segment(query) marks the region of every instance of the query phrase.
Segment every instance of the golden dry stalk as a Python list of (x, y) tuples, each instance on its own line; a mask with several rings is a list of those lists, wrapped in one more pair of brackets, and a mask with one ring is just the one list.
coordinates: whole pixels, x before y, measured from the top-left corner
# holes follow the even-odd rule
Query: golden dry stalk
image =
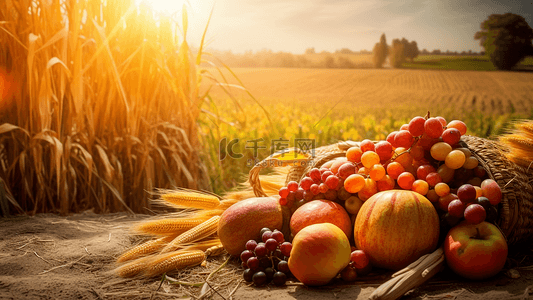
[(201, 193), (189, 191), (177, 191), (170, 193), (161, 195), (162, 199), (171, 204), (180, 207), (186, 207), (202, 209), (213, 209), (217, 207), (220, 203), (219, 198), (215, 196)]

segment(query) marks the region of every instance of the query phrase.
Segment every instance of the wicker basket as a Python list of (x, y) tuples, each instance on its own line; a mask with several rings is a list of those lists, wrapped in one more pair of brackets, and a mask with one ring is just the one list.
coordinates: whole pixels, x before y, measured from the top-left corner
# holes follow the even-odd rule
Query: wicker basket
[[(507, 238), (509, 246), (518, 244), (529, 243), (533, 240), (533, 188), (531, 184), (533, 180), (533, 168), (526, 169), (512, 162), (505, 157), (506, 149), (495, 141), (471, 136), (463, 136), (461, 143), (470, 150), (487, 172), (490, 178), (494, 179), (502, 189), (503, 198), (499, 206), (499, 212), (498, 225)], [(264, 166), (282, 162), (280, 165), (292, 165), (287, 177), (286, 183), (292, 180), (299, 182), (306, 172), (314, 167), (319, 167), (333, 158), (344, 156), (347, 149), (353, 146), (357, 146), (359, 142), (346, 141), (314, 149), (314, 153), (306, 159), (288, 160), (280, 161), (274, 154), (252, 168), (249, 174), (249, 180), (256, 196), (267, 196), (262, 189), (259, 177), (259, 172)]]

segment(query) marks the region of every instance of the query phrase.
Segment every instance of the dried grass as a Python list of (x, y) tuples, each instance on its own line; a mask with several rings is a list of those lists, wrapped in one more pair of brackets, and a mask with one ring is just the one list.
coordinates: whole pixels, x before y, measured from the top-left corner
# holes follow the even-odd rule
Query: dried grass
[(161, 15), (157, 19), (149, 7), (137, 7), (132, 0), (68, 0), (28, 1), (0, 0), (0, 80), (4, 88), (0, 96), (0, 176), (5, 182), (6, 193), (13, 207), (20, 212), (59, 212), (63, 214), (94, 208), (96, 212), (130, 211), (139, 212), (151, 207), (146, 191), (151, 191), (154, 187), (169, 188), (180, 186), (195, 189), (207, 189), (209, 185), (205, 166), (200, 159), (201, 149), (197, 127), (202, 105), (206, 99), (205, 94), (200, 95), (202, 48), (194, 55), (184, 38), (179, 38), (180, 31), (185, 38), (187, 25), (185, 9), (181, 29), (175, 19)]

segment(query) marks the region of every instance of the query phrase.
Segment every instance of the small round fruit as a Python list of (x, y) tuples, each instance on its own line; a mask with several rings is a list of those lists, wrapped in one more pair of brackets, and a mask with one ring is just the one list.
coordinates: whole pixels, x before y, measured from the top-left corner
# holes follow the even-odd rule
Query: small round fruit
[(356, 280), (358, 275), (355, 269), (348, 265), (342, 270), (340, 274), (342, 279), (343, 280), (347, 282), (351, 282)]
[(252, 251), (248, 250), (245, 250), (241, 253), (240, 258), (242, 262), (247, 262), (249, 258), (254, 257), (255, 255)]
[(486, 180), (482, 181), (481, 186), (482, 193), (484, 197), (488, 198), (492, 205), (496, 205), (500, 203), (502, 199), (502, 192), (497, 182), (492, 179), (484, 179)]
[(267, 274), (266, 276), (265, 272), (259, 271), (252, 276), (252, 280), (256, 286), (261, 286), (267, 283), (268, 281)]
[(283, 260), (282, 260), (278, 263), (277, 270), (282, 272), (286, 274), (289, 274), (290, 272), (289, 266), (287, 261)]
[(246, 269), (243, 273), (243, 277), (246, 282), (251, 282), (253, 281), (252, 277), (253, 279), (254, 272), (250, 269)]
[(369, 169), (376, 164), (377, 164), (380, 162), (380, 158), (378, 154), (375, 152), (371, 151), (367, 151), (362, 154), (361, 161), (364, 167), (369, 168)]
[(280, 197), (285, 198), (289, 195), (289, 191), (287, 187), (283, 187), (279, 189), (279, 193)]
[(433, 138), (438, 138), (442, 135), (443, 131), (444, 131), (443, 126), (439, 119), (435, 118), (430, 118), (428, 119), (427, 119), (424, 125), (425, 133), (428, 137)]
[(406, 172), (402, 172), (398, 177), (397, 182), (398, 184), (402, 189), (409, 190), (411, 189), (415, 180), (415, 178), (412, 173)]
[(445, 164), (451, 169), (457, 169), (461, 168), (464, 164), (466, 159), (464, 154), (462, 151), (458, 150), (451, 150), (453, 151), (449, 152), (445, 159)]
[(465, 208), (465, 204), (460, 200), (458, 199), (454, 199), (456, 200), (451, 201), (448, 206), (448, 213), (452, 216), (459, 218), (462, 218), (464, 215)]
[(365, 140), (361, 141), (360, 146), (361, 151), (363, 151), (363, 153), (369, 151), (373, 151), (375, 150), (375, 146), (373, 142), (372, 141), (368, 139), (363, 139)]
[(281, 286), (285, 285), (287, 279), (287, 275), (284, 273), (280, 271), (278, 271), (273, 275), (272, 279), (272, 282), (277, 286)]
[(361, 157), (363, 153), (363, 151), (358, 147), (352, 147), (348, 149), (346, 153), (346, 158), (347, 156), (348, 161), (352, 162), (357, 163), (361, 162)]
[(363, 205), (363, 201), (356, 196), (352, 196), (346, 200), (344, 204), (346, 210), (349, 214), (356, 215), (359, 211), (362, 205)]
[(272, 234), (272, 238), (274, 239), (280, 244), (284, 242), (284, 236), (282, 232), (278, 230), (274, 230)]
[(245, 246), (247, 250), (254, 251), (256, 246), (258, 245), (257, 241), (253, 240), (249, 240), (246, 244)]
[(265, 242), (269, 239), (270, 239), (272, 235), (272, 231), (265, 231), (262, 235), (262, 241)]
[(351, 175), (356, 173), (356, 165), (351, 162), (347, 162), (340, 166), (337, 174), (341, 179), (345, 179), (349, 177)]
[(463, 184), (465, 185), (461, 185), (457, 191), (457, 195), (461, 201), (462, 201), (466, 204), (474, 202), (476, 199), (476, 190), (473, 185), (467, 184)]
[(268, 254), (268, 250), (265, 246), (265, 243), (259, 243), (256, 247), (254, 251), (257, 257), (262, 257), (267, 255)]
[(273, 268), (269, 267), (267, 267), (266, 269), (265, 267), (264, 273), (266, 274), (267, 278), (267, 282), (271, 281), (272, 280), (275, 273), (275, 270)]
[(278, 245), (278, 241), (272, 238), (269, 238), (265, 243), (265, 247), (270, 251), (275, 251), (277, 249)]
[(262, 238), (263, 233), (267, 231), (272, 231), (270, 229), (265, 227), (264, 229), (263, 227), (260, 231), (260, 235)]
[(486, 219), (486, 212), (484, 208), (481, 205), (477, 204), (472, 204), (465, 208), (464, 217), (467, 222), (471, 224), (478, 224), (482, 222)]
[(443, 132), (442, 137), (443, 142), (445, 142), (453, 146), (454, 145), (458, 143), (460, 141), (461, 135), (459, 130), (455, 128), (448, 128)]
[(467, 128), (466, 124), (463, 122), (459, 120), (453, 120), (447, 124), (447, 128), (453, 128), (458, 129), (461, 135), (462, 135), (466, 134)]
[(424, 125), (426, 120), (422, 117), (418, 116), (414, 118), (409, 122), (408, 130), (412, 135), (413, 136), (420, 136), (425, 132)]
[(432, 172), (426, 176), (426, 181), (429, 185), (431, 187), (435, 187), (438, 183), (442, 182), (442, 179), (440, 175), (436, 172)]
[(392, 145), (389, 142), (385, 141), (380, 141), (382, 142), (378, 142), (375, 146), (375, 151), (379, 156), (381, 161), (385, 161), (389, 160), (392, 157), (393, 153)]
[(248, 267), (252, 270), (256, 270), (259, 269), (260, 265), (260, 262), (258, 258), (254, 256), (249, 258), (246, 263)]
[(344, 182), (344, 186), (346, 190), (350, 193), (356, 193), (358, 192), (364, 187), (365, 183), (365, 179), (362, 175), (358, 174), (353, 174), (348, 177)]
[(336, 190), (339, 185), (340, 180), (339, 177), (338, 177), (334, 175), (330, 175), (332, 176), (328, 176), (325, 181), (326, 184), (330, 190)]
[(439, 197), (438, 202), (438, 206), (441, 210), (446, 212), (448, 211), (448, 207), (451, 202), (456, 199), (458, 199), (457, 195), (451, 193), (447, 195), (442, 197)]
[(448, 195), (450, 192), (450, 188), (447, 183), (442, 182), (435, 184), (435, 191), (438, 196), (441, 197)]
[(280, 245), (280, 249), (283, 255), (287, 257), (289, 257), (292, 249), (292, 244), (289, 242), (284, 242)]
[(372, 266), (368, 257), (366, 254), (363, 250), (353, 250), (351, 254), (350, 259), (354, 267), (358, 274), (362, 276), (366, 275), (371, 272)]
[(430, 150), (431, 157), (432, 157), (436, 160), (440, 161), (444, 161), (447, 155), (452, 151), (452, 147), (447, 143), (443, 142), (438, 142), (433, 145)]
[(482, 206), (487, 210), (488, 208), (492, 206), (489, 199), (485, 197), (478, 197), (475, 202), (476, 204), (480, 204)]
[(497, 210), (494, 206), (492, 206), (487, 209), (486, 210), (486, 219), (484, 219), (488, 222), (493, 223), (497, 220), (498, 215), (498, 211)]

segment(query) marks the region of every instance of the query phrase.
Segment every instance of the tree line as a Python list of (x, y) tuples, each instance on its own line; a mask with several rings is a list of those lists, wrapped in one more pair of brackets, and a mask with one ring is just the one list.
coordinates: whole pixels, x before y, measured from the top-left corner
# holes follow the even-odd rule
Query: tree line
[[(479, 53), (482, 55), (487, 55), (495, 67), (501, 70), (510, 70), (519, 62), (527, 56), (533, 56), (533, 29), (529, 26), (524, 17), (511, 13), (504, 14), (492, 14), (486, 20), (481, 23), (481, 31), (476, 32), (474, 39), (479, 40), (481, 45), (485, 50)], [(376, 43), (373, 49), (373, 63), (375, 68), (382, 68), (388, 57), (391, 66), (396, 68), (400, 67), (408, 58), (412, 62), (420, 53), (416, 41), (409, 41), (404, 38), (400, 39), (393, 39), (391, 46), (387, 45), (385, 34), (383, 33), (378, 43)], [(444, 53), (437, 49), (430, 53), (433, 54), (459, 55), (459, 53), (447, 51)], [(460, 55), (475, 55), (476, 53), (471, 51), (465, 52), (464, 50)], [(430, 54), (425, 48), (421, 54)]]

